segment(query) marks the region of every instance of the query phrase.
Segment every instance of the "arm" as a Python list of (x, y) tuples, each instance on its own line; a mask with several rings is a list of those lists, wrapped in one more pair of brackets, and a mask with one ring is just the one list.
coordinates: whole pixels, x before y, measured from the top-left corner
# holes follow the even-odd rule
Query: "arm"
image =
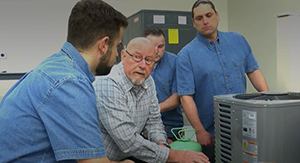
[[(46, 130), (57, 160), (88, 158), (106, 157), (105, 150), (100, 130), (96, 100), (93, 88), (88, 80), (79, 80), (76, 78), (65, 78), (58, 87), (49, 93), (49, 98), (46, 99), (47, 103), (42, 106), (44, 107), (39, 107), (39, 115), (43, 121)], [(72, 152), (63, 152), (70, 149), (72, 149)], [(84, 153), (81, 151), (83, 150), (87, 151)]]
[(193, 128), (196, 130), (197, 142), (202, 145), (205, 146), (213, 146), (214, 142), (214, 140), (211, 134), (208, 133), (204, 128), (198, 116), (198, 114), (196, 106), (194, 101), (192, 95), (182, 95), (184, 96), (180, 96), (181, 104), (186, 115)]
[(126, 160), (118, 162), (114, 161), (109, 161), (107, 157), (103, 158), (99, 158), (91, 159), (83, 159), (77, 160), (76, 159), (77, 163), (134, 163), (134, 162), (130, 160)]
[(247, 75), (249, 79), (254, 87), (258, 92), (265, 92), (269, 91), (269, 89), (265, 79), (262, 73), (259, 69), (255, 70), (253, 72), (247, 73)]
[[(172, 83), (171, 87), (172, 93), (172, 95), (165, 100), (163, 102), (159, 103), (161, 113), (162, 112), (172, 110), (179, 106), (180, 105), (180, 101), (179, 97), (177, 93), (177, 81), (176, 74), (177, 76), (176, 71), (176, 60), (174, 60), (174, 67), (172, 73), (173, 71)], [(171, 65), (170, 67), (172, 67)]]
[(178, 106), (180, 105), (180, 101), (179, 97), (177, 93), (172, 94), (169, 98), (168, 98), (164, 101), (160, 103), (159, 102), (160, 110), (161, 112), (168, 111), (174, 109)]
[(177, 151), (170, 149), (169, 156), (167, 162), (168, 163), (188, 163), (192, 162), (203, 163), (209, 163), (207, 156), (205, 156), (202, 152), (188, 151)]

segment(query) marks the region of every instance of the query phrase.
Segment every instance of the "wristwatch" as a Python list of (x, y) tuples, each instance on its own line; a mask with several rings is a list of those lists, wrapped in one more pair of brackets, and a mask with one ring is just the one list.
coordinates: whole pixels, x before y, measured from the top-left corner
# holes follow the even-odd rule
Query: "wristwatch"
[(167, 142), (163, 141), (161, 141), (156, 144), (160, 145), (163, 144), (164, 145), (169, 148), (170, 148), (170, 146)]

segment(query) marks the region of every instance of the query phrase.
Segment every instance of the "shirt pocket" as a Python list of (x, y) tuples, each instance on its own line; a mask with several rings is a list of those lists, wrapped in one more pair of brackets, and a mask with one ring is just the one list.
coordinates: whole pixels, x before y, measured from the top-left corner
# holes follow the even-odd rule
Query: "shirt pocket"
[(231, 75), (235, 75), (233, 76), (239, 79), (242, 78), (245, 74), (245, 65), (244, 67), (245, 63), (245, 59), (243, 58), (244, 59), (239, 59), (233, 60), (233, 70), (234, 74)]

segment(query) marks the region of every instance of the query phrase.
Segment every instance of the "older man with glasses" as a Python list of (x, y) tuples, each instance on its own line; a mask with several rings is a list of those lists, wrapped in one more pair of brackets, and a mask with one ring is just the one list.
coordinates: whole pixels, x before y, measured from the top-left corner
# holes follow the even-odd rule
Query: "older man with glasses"
[[(156, 50), (149, 40), (143, 37), (139, 37), (131, 40), (128, 44), (126, 50), (122, 50), (121, 55), (121, 63), (113, 67), (109, 75), (104, 77), (99, 77), (94, 84), (97, 100), (97, 105), (99, 112), (100, 124), (107, 155), (109, 159), (118, 161), (126, 158), (131, 159), (137, 163), (140, 162), (179, 162), (183, 163), (198, 162), (208, 162), (208, 158), (203, 153), (191, 151), (176, 151), (169, 149), (166, 140), (166, 134), (162, 123), (159, 105), (156, 96), (155, 84), (150, 74), (155, 64), (155, 60)], [(142, 132), (146, 138), (141, 136)]]

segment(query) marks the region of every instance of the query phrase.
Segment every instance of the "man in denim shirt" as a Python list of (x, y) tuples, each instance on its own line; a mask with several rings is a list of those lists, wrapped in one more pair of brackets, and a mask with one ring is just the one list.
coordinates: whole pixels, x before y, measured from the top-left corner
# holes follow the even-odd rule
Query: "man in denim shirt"
[(246, 74), (257, 91), (268, 91), (268, 87), (264, 77), (259, 69), (259, 66), (253, 54), (249, 45), (243, 36), (234, 32), (222, 32), (217, 30), (219, 19), (219, 15), (212, 2), (205, 0), (197, 0), (192, 7), (192, 12), (194, 27), (198, 32), (196, 37), (179, 52), (177, 59), (177, 73), (178, 95), (180, 96), (181, 104), (192, 126), (196, 131), (197, 140), (203, 147), (203, 152), (210, 158), (210, 162), (214, 162), (214, 113), (213, 96), (223, 94), (246, 93)]
[(181, 127), (184, 125), (183, 121), (182, 110), (180, 106), (180, 102), (179, 97), (177, 93), (176, 70), (176, 55), (165, 50), (165, 36), (163, 32), (159, 27), (155, 26), (150, 26), (145, 29), (144, 33), (144, 37), (148, 38), (155, 47), (156, 49), (156, 55), (155, 59), (156, 63), (151, 73), (151, 75), (154, 80), (156, 88), (158, 100), (161, 112), (163, 124), (164, 124), (168, 139), (168, 144), (175, 140), (175, 138), (171, 131), (172, 128)]
[(101, 162), (110, 162), (106, 156), (100, 128), (95, 94), (92, 83), (95, 79), (94, 75), (101, 75), (108, 74), (115, 61), (117, 54), (117, 48), (121, 43), (123, 32), (128, 23), (126, 17), (104, 2), (99, 0), (84, 0), (78, 2), (72, 10), (69, 21), (67, 41), (62, 47), (60, 51), (46, 59), (34, 69), (22, 77), (6, 94), (2, 100), (0, 106), (0, 162), (9, 162), (32, 163), (41, 162), (45, 163), (62, 162), (84, 162), (88, 161)]

